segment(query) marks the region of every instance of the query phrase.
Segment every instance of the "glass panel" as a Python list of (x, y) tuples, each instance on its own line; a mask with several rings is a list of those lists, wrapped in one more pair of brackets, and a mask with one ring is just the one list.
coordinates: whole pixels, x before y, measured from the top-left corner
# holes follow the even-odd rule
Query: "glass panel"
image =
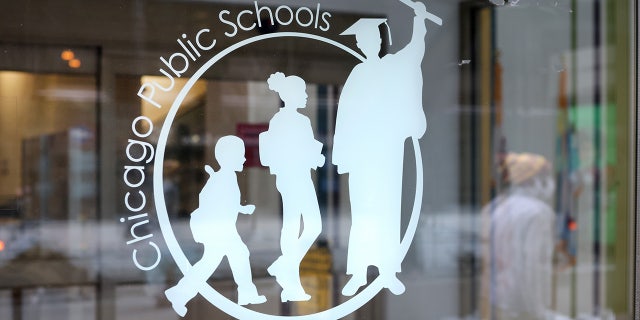
[[(633, 0), (425, 0), (428, 13), (409, 1), (382, 0), (328, 1), (167, 1), (141, 0), (116, 5), (102, 1), (62, 1), (58, 4), (37, 0), (5, 4), (0, 26), (0, 155), (0, 319), (149, 319), (174, 318), (251, 319), (324, 313), (311, 319), (631, 319), (632, 247), (632, 161), (633, 125), (631, 46)], [(386, 70), (381, 72), (358, 30), (344, 32), (362, 18), (387, 18), (387, 24), (369, 19)], [(346, 174), (333, 147), (347, 140), (335, 132), (347, 123), (347, 135), (358, 142), (350, 146), (352, 166)], [(226, 140), (242, 144), (245, 162), (230, 171), (225, 152), (215, 150)], [(235, 200), (226, 220), (212, 225), (198, 222), (206, 208), (214, 211)], [(423, 113), (429, 124), (424, 136), (414, 132)], [(281, 167), (269, 162), (268, 145), (275, 148), (272, 158), (291, 160)], [(279, 73), (297, 76), (278, 89)], [(313, 163), (293, 177), (285, 176), (307, 161)], [(376, 71), (356, 82), (361, 67)], [(420, 59), (402, 56), (415, 45)], [(269, 145), (270, 138), (283, 126), (286, 132)], [(291, 280), (299, 282), (303, 292), (292, 289)], [(357, 115), (357, 121), (344, 120), (350, 111)], [(293, 251), (303, 252), (298, 259), (290, 258)], [(393, 57), (405, 59), (389, 67)], [(385, 163), (386, 154), (397, 157)]]
[(84, 319), (93, 317), (95, 314), (95, 292), (92, 287), (79, 287), (67, 286), (64, 288), (43, 288), (24, 290), (22, 292), (22, 316), (27, 319)]

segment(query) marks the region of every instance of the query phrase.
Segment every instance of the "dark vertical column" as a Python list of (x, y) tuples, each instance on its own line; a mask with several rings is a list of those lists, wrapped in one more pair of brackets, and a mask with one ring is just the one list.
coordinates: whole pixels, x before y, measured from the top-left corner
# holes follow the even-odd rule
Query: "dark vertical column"
[[(482, 22), (481, 12), (486, 9), (481, 3), (473, 1), (466, 1), (460, 4), (460, 60), (470, 60), (469, 64), (460, 64), (460, 88), (461, 92), (459, 113), (460, 129), (460, 144), (459, 149), (460, 169), (460, 195), (461, 215), (470, 215), (477, 209), (480, 199), (480, 162), (481, 150), (479, 134), (481, 129), (481, 119), (479, 115), (482, 107), (480, 100), (482, 96), (480, 78), (482, 70), (481, 51), (482, 31), (480, 26)], [(475, 271), (478, 262), (469, 248), (476, 245), (461, 235), (458, 260), (459, 294), (459, 316), (463, 317), (480, 309), (481, 317), (488, 317), (491, 313), (488, 309), (488, 301), (483, 301), (479, 307), (479, 302), (478, 280)], [(475, 230), (475, 217), (471, 217), (469, 228)]]
[(601, 292), (600, 279), (601, 275), (600, 268), (602, 266), (601, 251), (601, 176), (600, 170), (602, 166), (602, 150), (601, 141), (605, 133), (601, 129), (601, 107), (602, 99), (601, 95), (602, 81), (602, 68), (601, 63), (602, 59), (601, 32), (601, 7), (600, 0), (594, 0), (593, 7), (593, 28), (594, 32), (593, 36), (594, 58), (593, 105), (594, 118), (593, 129), (594, 159), (593, 170), (594, 180), (593, 197), (594, 201), (593, 206), (594, 214), (593, 235), (594, 239), (593, 248), (593, 258), (594, 270), (593, 277), (594, 287), (593, 298), (595, 316), (601, 314), (601, 305), (600, 296)]
[[(331, 173), (333, 178), (331, 187), (332, 195), (332, 225), (330, 227), (334, 230), (332, 239), (330, 239), (329, 248), (330, 249), (337, 246), (337, 244), (341, 242), (340, 233), (340, 217), (346, 213), (339, 211), (341, 203), (340, 192), (340, 176), (338, 175), (336, 166), (332, 164), (333, 137), (332, 137), (326, 141), (331, 142), (330, 149), (331, 151), (326, 154), (328, 162), (332, 169)], [(332, 135), (335, 130), (335, 126), (337, 114), (337, 110), (341, 89), (339, 85), (333, 85), (326, 98), (331, 99), (331, 104), (327, 104), (331, 111), (329, 115), (329, 120), (332, 125)], [(332, 284), (333, 288), (332, 292), (333, 306), (338, 305), (342, 296), (341, 297), (340, 279), (344, 274), (340, 275), (334, 274), (332, 277)]]
[(322, 232), (319, 240), (327, 240), (328, 228), (329, 212), (333, 211), (329, 208), (330, 202), (329, 200), (332, 187), (329, 183), (330, 181), (329, 176), (331, 173), (331, 164), (328, 155), (328, 149), (327, 144), (329, 132), (328, 131), (329, 117), (328, 96), (328, 89), (327, 85), (317, 85), (317, 99), (318, 103), (317, 110), (317, 121), (316, 125), (317, 131), (316, 139), (323, 143), (322, 153), (325, 157), (325, 162), (324, 166), (317, 169), (317, 193), (320, 210), (322, 218)]
[(632, 173), (635, 180), (632, 185), (635, 189), (633, 193), (635, 197), (635, 206), (633, 210), (635, 218), (631, 218), (630, 224), (635, 221), (635, 243), (631, 251), (635, 257), (632, 264), (635, 287), (632, 295), (633, 303), (631, 318), (636, 319), (640, 316), (640, 255), (638, 255), (638, 246), (640, 246), (640, 219), (637, 218), (637, 214), (640, 207), (640, 179), (638, 179), (638, 172), (640, 168), (640, 132), (637, 127), (640, 122), (638, 110), (638, 81), (640, 74), (638, 71), (638, 66), (640, 63), (640, 54), (638, 53), (639, 45), (638, 36), (640, 29), (640, 24), (637, 22), (640, 17), (640, 8), (637, 2), (632, 2), (631, 7), (633, 11), (633, 21), (631, 24), (633, 36), (633, 40), (631, 48), (634, 54), (632, 64), (634, 68), (632, 73), (633, 77), (631, 83), (634, 91), (632, 103), (632, 107), (635, 113), (635, 132), (631, 132), (635, 138), (635, 172)]
[(634, 130), (634, 112), (638, 111), (634, 93), (637, 93), (637, 74), (633, 73), (636, 62), (632, 60), (637, 51), (637, 47), (633, 46), (636, 36), (634, 28), (638, 22), (634, 17), (637, 1), (628, 1), (608, 0), (599, 2), (606, 7), (606, 19), (601, 22), (607, 26), (602, 31), (607, 31), (606, 42), (602, 44), (602, 51), (606, 50), (607, 63), (606, 68), (602, 67), (602, 73), (606, 72), (607, 104), (602, 106), (608, 109), (606, 131), (612, 146), (606, 154), (611, 156), (611, 165), (607, 167), (607, 184), (605, 185), (607, 198), (606, 227), (608, 234), (606, 245), (606, 256), (601, 253), (601, 259), (606, 259), (607, 269), (600, 271), (602, 278), (606, 273), (606, 281), (602, 289), (606, 298), (601, 304), (602, 308), (612, 312), (621, 318), (626, 317), (631, 318), (632, 306), (632, 287), (634, 247), (633, 236), (638, 231), (632, 227), (638, 213), (634, 203), (634, 192), (636, 188), (632, 177), (636, 176), (634, 147), (633, 143), (638, 137)]
[[(571, 0), (571, 7), (571, 39), (571, 78), (569, 110), (569, 114), (574, 114), (577, 102), (577, 79), (578, 71), (577, 56), (578, 34), (578, 6), (576, 0)], [(575, 203), (576, 199), (573, 195), (573, 186), (570, 179), (567, 179), (574, 169), (574, 165), (576, 162), (573, 144), (573, 135), (575, 132), (575, 125), (572, 120), (568, 120), (568, 127), (567, 146), (568, 150), (567, 157), (567, 174), (566, 187), (568, 191), (567, 197), (568, 205), (568, 216), (571, 221), (577, 221), (574, 210), (576, 206)], [(572, 268), (571, 273), (570, 306), (570, 317), (577, 317), (577, 273), (576, 268)], [(570, 233), (568, 243), (575, 241), (576, 233)]]
[[(633, 43), (634, 60), (633, 65), (634, 66), (632, 83), (635, 88), (633, 103), (633, 107), (636, 115), (635, 124), (635, 132), (634, 136), (636, 141), (635, 146), (636, 150), (635, 155), (636, 162), (634, 175), (635, 179), (633, 186), (635, 186), (635, 213), (635, 245), (632, 251), (636, 258), (633, 267), (633, 272), (635, 283), (635, 293), (632, 297), (634, 307), (632, 317), (636, 320), (640, 315), (640, 256), (638, 253), (638, 248), (640, 245), (640, 221), (637, 214), (640, 207), (640, 180), (638, 176), (640, 165), (640, 134), (639, 125), (640, 121), (638, 109), (638, 102), (640, 97), (638, 87), (638, 80), (640, 76), (638, 69), (638, 64), (640, 63), (639, 44), (639, 40), (640, 26), (639, 22), (640, 14), (639, 15), (640, 8), (635, 1), (631, 8), (634, 9), (633, 28), (634, 32)], [(633, 219), (629, 222), (634, 222)]]
[[(96, 71), (95, 80), (96, 78), (96, 85), (95, 90), (96, 94), (95, 109), (95, 156), (96, 162), (95, 169), (95, 201), (96, 215), (95, 219), (96, 227), (100, 228), (102, 220), (101, 193), (101, 173), (102, 151), (101, 147), (102, 137), (102, 123), (101, 119), (102, 115), (102, 80), (101, 76), (102, 52), (102, 48), (97, 48)], [(102, 264), (100, 264), (97, 273), (95, 288), (96, 292), (95, 299), (95, 313), (95, 320), (101, 320), (105, 319), (103, 310), (104, 290), (104, 276), (102, 268)], [(96, 253), (98, 261), (102, 261), (102, 239), (98, 233), (96, 249)]]
[(13, 288), (12, 291), (12, 320), (22, 320), (22, 289), (18, 288)]

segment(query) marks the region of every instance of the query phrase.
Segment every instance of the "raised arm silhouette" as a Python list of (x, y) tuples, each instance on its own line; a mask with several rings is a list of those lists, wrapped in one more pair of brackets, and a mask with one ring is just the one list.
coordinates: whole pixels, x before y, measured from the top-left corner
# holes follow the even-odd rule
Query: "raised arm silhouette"
[(403, 294), (405, 287), (395, 274), (401, 271), (400, 244), (400, 219), (404, 146), (406, 139), (410, 137), (418, 139), (424, 135), (427, 125), (422, 106), (422, 87), (423, 83), (421, 65), (425, 50), (426, 19), (434, 16), (427, 12), (423, 3), (410, 3), (415, 12), (412, 38), (408, 45), (397, 53), (379, 57), (382, 43), (379, 28), (387, 19), (361, 19), (345, 31), (341, 35), (355, 35), (358, 47), (367, 59), (355, 66), (345, 83), (340, 99), (337, 113), (332, 162), (338, 166), (338, 174), (349, 174), (349, 190), (352, 219), (348, 249), (347, 274), (352, 276), (342, 291), (343, 295), (354, 295), (359, 288), (367, 283), (367, 266), (376, 266), (385, 287), (395, 294)]

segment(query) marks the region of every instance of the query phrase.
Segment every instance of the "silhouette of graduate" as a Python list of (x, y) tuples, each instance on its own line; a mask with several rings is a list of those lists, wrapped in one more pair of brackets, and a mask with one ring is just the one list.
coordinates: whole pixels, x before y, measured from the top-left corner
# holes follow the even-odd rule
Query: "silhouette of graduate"
[(357, 46), (367, 59), (355, 66), (346, 81), (339, 100), (336, 122), (332, 161), (337, 167), (339, 174), (348, 174), (352, 222), (350, 231), (347, 264), (347, 274), (352, 276), (343, 289), (342, 294), (348, 296), (355, 294), (359, 288), (367, 283), (367, 266), (376, 266), (383, 286), (396, 295), (405, 292), (405, 286), (395, 275), (401, 271), (400, 238), (401, 201), (404, 145), (407, 138), (419, 139), (424, 135), (427, 125), (422, 105), (422, 88), (423, 84), (421, 63), (425, 52), (426, 18), (435, 21), (439, 19), (426, 11), (424, 4), (418, 2), (402, 1), (414, 9), (413, 32), (410, 42), (398, 52), (380, 57), (381, 43), (380, 24), (386, 24), (386, 19), (363, 18), (358, 21), (340, 35), (355, 35)]

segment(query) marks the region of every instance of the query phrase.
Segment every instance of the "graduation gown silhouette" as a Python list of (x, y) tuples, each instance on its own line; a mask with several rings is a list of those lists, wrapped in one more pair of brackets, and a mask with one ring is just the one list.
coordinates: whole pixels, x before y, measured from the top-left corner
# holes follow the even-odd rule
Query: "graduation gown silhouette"
[(423, 84), (421, 63), (424, 55), (426, 29), (423, 17), (415, 17), (412, 39), (406, 47), (394, 54), (389, 54), (379, 59), (368, 59), (357, 65), (348, 77), (341, 94), (337, 114), (332, 161), (338, 168), (338, 173), (349, 173), (349, 188), (352, 217), (352, 224), (349, 239), (347, 274), (364, 273), (369, 265), (377, 266), (381, 272), (400, 272), (401, 258), (397, 257), (400, 241), (400, 219), (404, 149), (405, 140), (409, 137), (421, 138), (426, 129), (426, 119), (422, 106), (422, 88)]

